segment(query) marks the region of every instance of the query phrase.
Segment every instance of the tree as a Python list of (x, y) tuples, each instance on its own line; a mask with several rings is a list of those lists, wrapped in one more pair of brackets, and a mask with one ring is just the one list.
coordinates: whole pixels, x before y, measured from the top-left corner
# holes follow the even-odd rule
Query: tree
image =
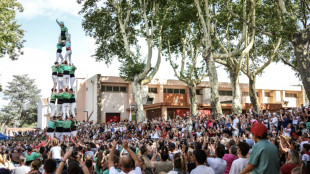
[[(178, 70), (178, 64), (174, 63), (171, 53), (170, 48), (169, 51), (169, 56), (168, 58), (170, 62), (170, 64), (174, 71), (175, 76), (180, 80), (187, 84), (187, 85), (189, 89), (189, 93), (191, 108), (191, 114), (192, 116), (196, 116), (198, 114), (198, 110), (196, 98), (196, 88), (207, 75), (206, 66), (203, 61), (200, 66), (197, 65), (199, 53), (200, 45), (202, 44), (194, 44), (191, 36), (186, 30), (185, 34), (185, 38), (183, 38), (181, 42), (182, 44), (182, 56), (180, 65), (181, 65), (179, 73)], [(168, 42), (168, 46), (170, 46), (169, 40)]]
[[(216, 68), (211, 63), (215, 61), (225, 66), (228, 70), (232, 86), (233, 99), (232, 100), (232, 112), (238, 114), (242, 112), (241, 101), (241, 93), (239, 82), (239, 76), (245, 57), (253, 47), (255, 35), (255, 29), (249, 28), (246, 24), (241, 21), (232, 20), (231, 16), (228, 12), (226, 5), (226, 1), (221, 1), (195, 0), (195, 3), (198, 10), (199, 19), (200, 19), (204, 34), (204, 51), (203, 56), (211, 67), (209, 67), (208, 72), (212, 72), (212, 70)], [(247, 22), (255, 25), (255, 8), (248, 8), (248, 2), (244, 0), (236, 6), (234, 6), (243, 17)], [(210, 85), (215, 86), (218, 84), (212, 84), (210, 74)]]
[(24, 30), (22, 29), (20, 24), (17, 24), (17, 22), (15, 19), (16, 15), (16, 11), (22, 12), (23, 8), (21, 4), (15, 0), (4, 0), (0, 1), (0, 19), (1, 23), (0, 38), (0, 58), (4, 57), (5, 55), (9, 55), (9, 56), (12, 60), (16, 60), (19, 56), (23, 54), (21, 50), (25, 41), (23, 38), (24, 34)]
[(40, 98), (40, 94), (41, 90), (39, 90), (35, 84), (35, 80), (28, 77), (28, 75), (13, 75), (13, 81), (9, 82), (7, 88), (3, 91), (5, 96), (4, 99), (9, 100), (9, 104), (3, 108), (2, 107), (0, 121), (5, 122), (9, 125), (13, 125), (16, 120), (18, 126), (22, 127), (25, 124), (31, 124), (36, 122), (37, 116), (37, 105)]
[[(96, 39), (96, 44), (99, 45), (94, 56), (95, 56), (97, 60), (103, 60), (107, 63), (116, 58), (122, 63), (120, 76), (131, 83), (135, 105), (135, 111), (137, 116), (137, 120), (142, 123), (145, 119), (143, 104), (143, 86), (150, 82), (158, 70), (161, 62), (162, 38), (161, 39), (162, 25), (159, 20), (165, 18), (167, 7), (164, 6), (165, 1), (130, 0), (126, 1), (118, 1), (110, 0), (106, 1), (90, 0), (79, 0), (78, 3), (83, 3), (83, 7), (80, 12), (80, 14), (84, 14), (84, 19), (82, 24), (86, 34)], [(139, 39), (145, 39), (147, 46), (147, 54), (146, 59), (143, 59), (140, 53)], [(153, 57), (152, 53), (155, 45), (158, 49), (157, 62), (154, 68), (151, 63)]]
[[(281, 21), (281, 28), (277, 27), (269, 28), (261, 27), (254, 25), (248, 25), (252, 28), (255, 28), (257, 31), (266, 36), (277, 38), (282, 38), (282, 44), (286, 45), (289, 51), (291, 46), (294, 51), (292, 56), (288, 50), (284, 56), (280, 55), (284, 63), (290, 66), (299, 73), (305, 90), (308, 98), (310, 97), (310, 54), (309, 52), (310, 48), (310, 27), (309, 23), (310, 13), (310, 5), (309, 1), (305, 0), (287, 1), (281, 0), (275, 1), (269, 0), (263, 2), (262, 5), (268, 6), (271, 4), (275, 5), (276, 9), (281, 12), (278, 14), (274, 14), (273, 17), (277, 17), (278, 21)], [(260, 15), (264, 17), (268, 16), (269, 11), (265, 11), (265, 13), (260, 13)], [(245, 19), (238, 16), (233, 16), (239, 19), (246, 23)], [(271, 25), (275, 21), (269, 21)]]

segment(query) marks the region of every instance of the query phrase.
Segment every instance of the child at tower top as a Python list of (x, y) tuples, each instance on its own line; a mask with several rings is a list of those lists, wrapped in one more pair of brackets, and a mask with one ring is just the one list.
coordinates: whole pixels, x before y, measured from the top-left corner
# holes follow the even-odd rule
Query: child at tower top
[(59, 22), (57, 18), (56, 21), (60, 27), (61, 28), (60, 41), (65, 41), (65, 43), (68, 39), (69, 41), (68, 36), (68, 28), (65, 26), (63, 21), (61, 21)]

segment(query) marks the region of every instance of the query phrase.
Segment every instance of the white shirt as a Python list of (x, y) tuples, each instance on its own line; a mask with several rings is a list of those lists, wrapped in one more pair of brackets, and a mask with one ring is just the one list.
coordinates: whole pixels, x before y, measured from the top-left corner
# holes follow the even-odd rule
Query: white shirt
[(305, 164), (307, 161), (310, 161), (310, 156), (307, 154), (303, 154), (302, 156), (302, 160)]
[(229, 174), (239, 174), (247, 165), (247, 158), (239, 158), (236, 160), (234, 160), (232, 164), (230, 169)]
[(204, 165), (198, 165), (197, 167), (190, 172), (190, 174), (214, 174), (214, 170), (211, 168)]
[(50, 150), (52, 153), (52, 158), (55, 159), (61, 159), (61, 147), (59, 146), (55, 146), (50, 149)]
[(233, 126), (236, 127), (237, 127), (238, 122), (239, 124), (239, 119), (237, 118), (236, 117), (233, 121)]
[[(113, 167), (112, 166), (109, 170), (109, 174), (126, 174), (122, 171), (120, 172), (118, 171)], [(140, 167), (136, 167), (135, 169), (130, 171), (128, 174), (142, 174), (141, 168)]]
[(272, 117), (274, 118), (271, 118), (272, 123), (271, 124), (277, 127), (278, 127), (278, 118), (276, 117)]
[(22, 167), (17, 167), (13, 170), (13, 174), (26, 174), (31, 171), (31, 168), (27, 166), (20, 166)]
[(207, 161), (209, 165), (214, 171), (215, 174), (223, 174), (225, 169), (227, 165), (227, 162), (223, 159), (219, 158), (215, 158), (209, 157), (208, 156)]
[(284, 131), (283, 132), (285, 136), (290, 137), (291, 135), (290, 136), (291, 130), (291, 128), (284, 128)]

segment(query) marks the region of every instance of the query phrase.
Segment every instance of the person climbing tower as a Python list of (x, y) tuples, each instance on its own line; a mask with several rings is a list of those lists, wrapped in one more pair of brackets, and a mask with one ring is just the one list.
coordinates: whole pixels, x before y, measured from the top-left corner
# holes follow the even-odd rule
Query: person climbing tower
[(69, 64), (73, 63), (71, 61), (72, 50), (71, 49), (71, 42), (70, 41), (66, 41), (65, 45), (66, 49), (65, 60), (66, 62), (68, 57), (69, 61)]
[(60, 42), (64, 43), (68, 40), (69, 40), (68, 32), (68, 28), (65, 26), (63, 21), (61, 21), (59, 22), (57, 18), (56, 21), (60, 27), (61, 28), (60, 39), (59, 37)]
[(63, 46), (61, 42), (60, 42), (58, 43), (57, 44), (56, 58), (56, 62), (58, 62), (60, 57), (61, 61), (60, 63), (62, 63), (63, 62), (62, 49)]

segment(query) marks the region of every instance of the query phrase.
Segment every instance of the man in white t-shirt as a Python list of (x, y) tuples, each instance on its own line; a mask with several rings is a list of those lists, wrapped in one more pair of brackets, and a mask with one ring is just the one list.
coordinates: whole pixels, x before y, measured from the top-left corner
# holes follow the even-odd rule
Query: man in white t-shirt
[(239, 174), (247, 165), (247, 155), (249, 151), (250, 147), (249, 146), (246, 142), (240, 142), (238, 145), (239, 149), (238, 150), (238, 154), (239, 158), (237, 160), (233, 161), (233, 162), (230, 169), (229, 174)]
[(214, 174), (214, 170), (212, 168), (208, 167), (205, 165), (204, 164), (206, 160), (206, 155), (205, 151), (198, 149), (200, 150), (195, 150), (194, 153), (194, 161), (196, 165), (196, 168), (191, 171), (190, 174)]
[[(122, 156), (120, 160), (121, 166), (121, 172), (117, 171), (114, 166), (114, 163), (113, 158), (109, 158), (108, 161), (109, 173), (112, 174), (142, 174), (141, 168), (139, 166), (140, 163), (138, 158), (136, 154), (129, 148), (127, 140), (123, 140), (123, 148), (129, 153), (130, 157), (127, 155)], [(109, 156), (112, 157), (114, 156), (115, 149), (118, 142), (119, 141), (115, 140), (113, 142), (113, 146), (110, 152)], [(134, 160), (135, 164), (135, 168), (133, 171), (132, 168), (133, 161), (132, 163), (131, 158)]]
[(207, 162), (212, 169), (213, 169), (215, 174), (223, 174), (225, 169), (227, 165), (227, 162), (223, 159), (222, 159), (225, 153), (225, 146), (221, 144), (220, 143), (216, 149), (216, 158), (210, 157), (207, 158)]
[(274, 127), (278, 128), (278, 119), (275, 113), (274, 113), (271, 119), (270, 126), (271, 124), (270, 128), (272, 131), (272, 126), (276, 126)]
[(28, 174), (26, 173), (30, 172), (31, 168), (30, 167), (25, 165), (26, 163), (26, 158), (24, 156), (20, 156), (19, 161), (20, 159), (20, 164), (19, 166), (14, 168), (13, 173), (16, 174)]
[(236, 115), (235, 113), (235, 117), (233, 121), (233, 125), (236, 129), (237, 128), (239, 121), (237, 113)]

